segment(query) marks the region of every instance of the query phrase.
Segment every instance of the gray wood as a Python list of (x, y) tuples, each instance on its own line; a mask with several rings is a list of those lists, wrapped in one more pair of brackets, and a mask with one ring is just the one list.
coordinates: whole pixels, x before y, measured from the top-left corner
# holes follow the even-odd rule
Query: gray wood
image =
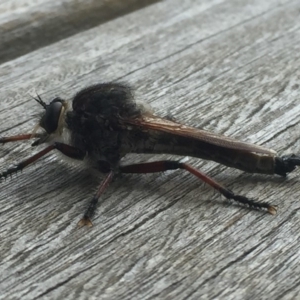
[(43, 0), (11, 0), (0, 3), (0, 33), (1, 37), (0, 50), (0, 63), (10, 60), (73, 35), (111, 20), (159, 1), (160, 0), (128, 0), (124, 1), (118, 0), (63, 0), (59, 1)]
[[(79, 166), (65, 161), (62, 156), (52, 153), (18, 175), (1, 183), (0, 196), (1, 229), (0, 266), (0, 299), (255, 299), (298, 299), (300, 291), (299, 243), (300, 171), (296, 170), (285, 179), (274, 176), (251, 175), (210, 162), (185, 157), (184, 159), (216, 179), (237, 193), (279, 205), (278, 215), (272, 216), (228, 203), (219, 195), (190, 175), (180, 171), (148, 175), (125, 175), (113, 183), (105, 194), (94, 219), (94, 227), (77, 229), (77, 223), (102, 178)], [(36, 113), (41, 109), (29, 96), (38, 92), (46, 102), (57, 95), (70, 99), (76, 91), (92, 83), (115, 80), (128, 82), (136, 88), (136, 98), (151, 104), (159, 115), (173, 114), (179, 121), (275, 149), (280, 154), (299, 153), (300, 121), (299, 91), (300, 69), (299, 1), (220, 1), (183, 1), (167, 0), (112, 20), (0, 65), (0, 135), (4, 136), (31, 131), (37, 121)], [(0, 149), (1, 169), (31, 154), (30, 142), (5, 145)], [(132, 155), (125, 160), (129, 162), (147, 161), (172, 157), (167, 155), (157, 156)]]

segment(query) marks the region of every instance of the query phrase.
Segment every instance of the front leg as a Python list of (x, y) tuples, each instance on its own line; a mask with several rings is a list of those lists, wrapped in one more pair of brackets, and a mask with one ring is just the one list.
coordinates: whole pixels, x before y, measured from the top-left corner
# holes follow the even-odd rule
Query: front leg
[(85, 152), (77, 148), (63, 143), (55, 142), (55, 143), (49, 146), (37, 153), (31, 157), (19, 163), (15, 166), (8, 169), (0, 174), (0, 179), (5, 178), (8, 176), (18, 172), (22, 170), (26, 167), (45, 155), (51, 151), (55, 149), (67, 156), (74, 159), (78, 159), (82, 160), (85, 156)]

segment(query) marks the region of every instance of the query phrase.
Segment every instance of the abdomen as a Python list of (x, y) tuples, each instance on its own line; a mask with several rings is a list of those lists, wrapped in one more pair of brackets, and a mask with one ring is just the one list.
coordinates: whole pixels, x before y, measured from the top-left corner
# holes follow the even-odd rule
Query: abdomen
[(178, 136), (166, 133), (152, 131), (148, 131), (138, 136), (132, 132), (129, 138), (134, 146), (127, 151), (134, 153), (152, 153), (160, 154), (164, 153), (182, 156), (190, 156), (208, 160), (212, 160), (221, 164), (248, 172), (255, 173), (274, 174), (275, 159), (274, 156), (239, 150), (230, 149), (200, 141), (194, 138)]

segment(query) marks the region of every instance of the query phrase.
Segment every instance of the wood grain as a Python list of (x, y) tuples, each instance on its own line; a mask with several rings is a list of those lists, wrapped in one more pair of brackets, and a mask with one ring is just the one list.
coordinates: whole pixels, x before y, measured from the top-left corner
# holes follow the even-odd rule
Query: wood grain
[(12, 0), (0, 3), (0, 32), (1, 36), (0, 51), (0, 62), (2, 63), (58, 41), (106, 22), (159, 1), (160, 0), (128, 0), (124, 1), (116, 0), (76, 0), (63, 0), (59, 1), (39, 0)]
[[(299, 169), (284, 179), (274, 176), (251, 175), (207, 161), (184, 158), (237, 193), (279, 205), (276, 217), (228, 203), (220, 196), (188, 174), (178, 171), (147, 175), (125, 175), (114, 182), (106, 193), (94, 219), (94, 227), (78, 229), (76, 225), (101, 179), (82, 166), (73, 164), (54, 152), (17, 175), (1, 184), (0, 195), (1, 237), (0, 256), (0, 299), (278, 299), (296, 299), (300, 297), (299, 231), (300, 208)], [(300, 1), (216, 0), (211, 1), (165, 0), (106, 22), (101, 22), (50, 42), (27, 50), (22, 55), (11, 46), (14, 55), (0, 65), (0, 135), (5, 136), (32, 131), (41, 108), (29, 97), (37, 92), (47, 102), (57, 95), (70, 99), (79, 89), (94, 83), (114, 80), (127, 82), (136, 88), (136, 98), (151, 104), (157, 113), (163, 116), (170, 114), (181, 122), (272, 148), (281, 154), (300, 153), (300, 107), (299, 103), (300, 59)], [(31, 143), (14, 143), (0, 147), (1, 170), (32, 153)], [(133, 155), (125, 158), (128, 163), (175, 157)], [(56, 18), (49, 19), (47, 25), (54, 36)], [(25, 41), (21, 42), (10, 33), (17, 49)], [(31, 21), (31, 14), (24, 5), (23, 12)], [(10, 7), (12, 15), (17, 8)]]

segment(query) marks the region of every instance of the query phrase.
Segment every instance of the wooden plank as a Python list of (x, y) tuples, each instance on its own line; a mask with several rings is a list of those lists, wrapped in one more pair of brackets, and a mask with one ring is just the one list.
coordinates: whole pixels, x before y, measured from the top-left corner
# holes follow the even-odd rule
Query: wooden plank
[(58, 41), (85, 30), (89, 29), (113, 19), (137, 10), (154, 3), (160, 0), (128, 0), (124, 1), (116, 0), (103, 1), (95, 0), (66, 0), (62, 1), (40, 0), (13, 0), (0, 3), (0, 33), (1, 37), (0, 50), (0, 63), (7, 61)]
[[(78, 229), (76, 225), (82, 214), (100, 179), (78, 166), (66, 163), (57, 154), (48, 156), (16, 177), (4, 182), (0, 191), (1, 239), (0, 255), (1, 259), (0, 285), (3, 299), (65, 298), (136, 299), (296, 299), (299, 294), (299, 170), (284, 179), (273, 176), (250, 175), (209, 162), (184, 158), (226, 185), (235, 192), (279, 205), (278, 215), (274, 217), (234, 205), (229, 205), (218, 195), (189, 175), (179, 171), (141, 176), (124, 176), (113, 183), (105, 195), (94, 220), (94, 227)], [(299, 16), (300, 5), (298, 1), (171, 1), (162, 2), (83, 32), (1, 65), (0, 74), (1, 107), (0, 135), (9, 135), (32, 130), (38, 117), (32, 117), (40, 108), (27, 96), (37, 91), (46, 102), (57, 95), (68, 98), (83, 87), (96, 82), (113, 80), (126, 81), (136, 87), (136, 97), (150, 103), (160, 115), (170, 113), (183, 122), (273, 148), (281, 154), (299, 152), (299, 50)], [(33, 153), (29, 143), (2, 146), (0, 162), (3, 168)], [(155, 160), (157, 156), (132, 156), (127, 161)]]

